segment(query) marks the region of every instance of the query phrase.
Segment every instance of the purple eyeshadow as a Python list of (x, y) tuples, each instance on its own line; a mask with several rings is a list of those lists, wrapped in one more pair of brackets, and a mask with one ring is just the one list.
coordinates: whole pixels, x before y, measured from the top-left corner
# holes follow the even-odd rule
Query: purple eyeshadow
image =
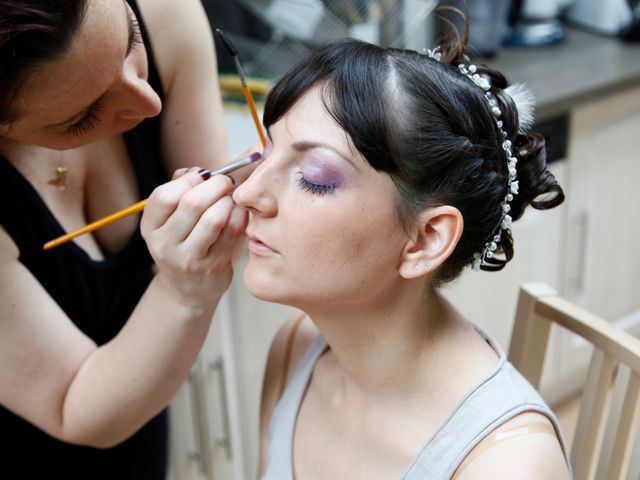
[(318, 185), (340, 187), (344, 182), (343, 176), (338, 172), (336, 170), (323, 165), (319, 165), (308, 165), (303, 168), (303, 177), (307, 182)]

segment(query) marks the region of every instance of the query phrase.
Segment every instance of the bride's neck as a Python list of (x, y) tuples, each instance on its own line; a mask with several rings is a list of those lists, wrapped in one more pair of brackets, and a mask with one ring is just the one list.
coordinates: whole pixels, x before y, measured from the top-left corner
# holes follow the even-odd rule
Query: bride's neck
[(436, 365), (442, 341), (452, 329), (456, 329), (458, 317), (455, 311), (442, 297), (432, 290), (422, 293), (413, 289), (402, 292), (395, 292), (385, 299), (363, 305), (344, 306), (332, 308), (317, 308), (307, 312), (322, 333), (330, 347), (332, 356), (348, 381), (364, 391), (380, 395), (387, 391), (397, 393), (404, 388), (410, 389), (422, 384), (417, 378)]

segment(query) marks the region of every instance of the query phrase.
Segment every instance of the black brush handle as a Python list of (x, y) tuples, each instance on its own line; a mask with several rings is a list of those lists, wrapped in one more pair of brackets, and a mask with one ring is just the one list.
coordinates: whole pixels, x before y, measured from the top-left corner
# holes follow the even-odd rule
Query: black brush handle
[(224, 33), (221, 29), (217, 28), (216, 32), (222, 41), (228, 51), (231, 55), (232, 57), (236, 57), (238, 54), (237, 48), (235, 46), (231, 41)]

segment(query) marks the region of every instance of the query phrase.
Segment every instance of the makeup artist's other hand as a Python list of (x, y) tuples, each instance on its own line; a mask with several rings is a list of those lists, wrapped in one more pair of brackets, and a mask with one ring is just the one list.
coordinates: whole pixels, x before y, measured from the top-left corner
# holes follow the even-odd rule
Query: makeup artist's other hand
[(225, 175), (217, 175), (205, 181), (195, 170), (187, 173), (177, 171), (173, 180), (155, 189), (146, 205), (141, 223), (141, 232), (158, 267), (158, 276), (166, 281), (167, 286), (191, 306), (207, 308), (216, 303), (229, 285), (232, 277), (231, 257), (236, 244), (245, 231), (247, 219), (246, 212), (234, 204), (230, 196), (233, 190), (233, 182)]

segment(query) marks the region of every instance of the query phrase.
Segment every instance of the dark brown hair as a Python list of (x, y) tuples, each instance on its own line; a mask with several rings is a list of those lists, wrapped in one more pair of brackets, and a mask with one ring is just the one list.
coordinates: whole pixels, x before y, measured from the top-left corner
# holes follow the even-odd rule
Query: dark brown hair
[(87, 0), (0, 0), (0, 124), (11, 124), (17, 120), (20, 88), (28, 74), (37, 66), (54, 59), (68, 49), (75, 33), (84, 17)]
[[(501, 203), (507, 192), (508, 171), (502, 136), (482, 90), (457, 70), (457, 64), (469, 62), (464, 52), (465, 39), (456, 39), (442, 45), (442, 63), (414, 51), (382, 47), (355, 40), (345, 40), (327, 45), (295, 67), (274, 86), (267, 99), (263, 123), (268, 127), (278, 121), (312, 85), (323, 84), (325, 108), (350, 136), (358, 150), (376, 170), (387, 172), (396, 184), (400, 216), (406, 225), (425, 207), (450, 204), (460, 210), (464, 220), (464, 230), (456, 249), (434, 275), (434, 286), (453, 280), (495, 234), (502, 216)], [(564, 194), (554, 177), (547, 169), (544, 138), (536, 133), (518, 134), (518, 114), (512, 98), (503, 90), (507, 85), (505, 77), (497, 71), (478, 65), (478, 73), (488, 78), (502, 114), (503, 128), (508, 133), (518, 160), (517, 171), (520, 190), (511, 203), (511, 216), (515, 220), (521, 217), (527, 204), (539, 209), (553, 208), (563, 202)], [(503, 231), (501, 240), (493, 258), (483, 264), (483, 270), (501, 270), (513, 256), (513, 241), (508, 231)]]

